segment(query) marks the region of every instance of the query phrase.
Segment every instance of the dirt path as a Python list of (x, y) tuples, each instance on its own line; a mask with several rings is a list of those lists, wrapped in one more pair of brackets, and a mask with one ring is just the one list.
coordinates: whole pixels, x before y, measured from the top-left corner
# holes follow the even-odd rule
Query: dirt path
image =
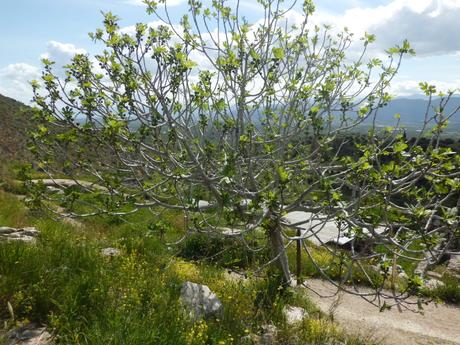
[[(82, 229), (85, 225), (81, 222), (73, 218), (69, 217), (61, 216), (59, 219), (64, 222), (78, 229)], [(66, 212), (65, 211), (62, 207), (54, 205), (54, 211), (58, 214), (63, 214)], [(10, 194), (13, 195), (20, 200), (23, 200), (27, 197), (24, 195)]]
[(39, 183), (39, 182), (48, 187), (52, 187), (65, 188), (73, 186), (79, 186), (90, 189), (95, 189), (105, 191), (108, 189), (102, 186), (101, 186), (94, 182), (90, 182), (81, 180), (67, 179), (35, 179), (30, 181), (33, 183)]
[(360, 297), (344, 293), (333, 297), (321, 297), (317, 295), (330, 296), (336, 292), (336, 288), (331, 284), (322, 280), (310, 279), (306, 285), (316, 293), (306, 289), (307, 293), (323, 312), (328, 313), (338, 300), (338, 304), (333, 314), (334, 320), (350, 333), (374, 334), (377, 339), (381, 339), (383, 344), (390, 345), (447, 345), (460, 344), (460, 308), (446, 305), (439, 305), (431, 304), (424, 307), (424, 315), (408, 311), (400, 312), (396, 309), (381, 312), (375, 307)]

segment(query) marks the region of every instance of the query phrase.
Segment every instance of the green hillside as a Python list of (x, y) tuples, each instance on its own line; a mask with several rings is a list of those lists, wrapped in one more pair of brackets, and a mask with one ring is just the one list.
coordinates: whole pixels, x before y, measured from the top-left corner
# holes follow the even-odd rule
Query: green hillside
[(29, 117), (27, 113), (27, 107), (23, 104), (11, 98), (0, 95), (0, 160), (4, 162), (19, 161), (25, 159), (27, 154), (26, 145), (26, 132), (29, 125)]

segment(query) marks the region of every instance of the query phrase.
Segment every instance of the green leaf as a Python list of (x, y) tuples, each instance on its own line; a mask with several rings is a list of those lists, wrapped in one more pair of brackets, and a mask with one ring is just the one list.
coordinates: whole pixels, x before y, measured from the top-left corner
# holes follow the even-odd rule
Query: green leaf
[(278, 60), (282, 60), (284, 58), (285, 54), (283, 48), (278, 48), (274, 47), (272, 50), (273, 56)]
[(372, 165), (368, 162), (364, 162), (361, 167), (362, 170), (368, 170), (372, 168)]
[(197, 66), (197, 63), (189, 59), (187, 59), (184, 64), (184, 65), (187, 69), (191, 69), (196, 66)]
[(250, 140), (248, 136), (246, 135), (241, 135), (239, 139), (239, 142), (245, 144), (243, 143), (248, 143)]
[(394, 144), (393, 149), (395, 153), (398, 153), (404, 151), (407, 147), (408, 149), (408, 145), (404, 142), (398, 142)]
[(283, 167), (279, 167), (278, 170), (279, 179), (281, 184), (286, 184), (289, 180), (289, 174)]
[(333, 192), (332, 195), (332, 199), (336, 201), (340, 201), (342, 196), (341, 193), (337, 192)]
[(375, 42), (376, 38), (376, 37), (374, 34), (370, 34), (366, 32), (364, 36), (364, 40), (366, 45), (370, 43), (371, 43)]
[(364, 117), (366, 116), (370, 109), (368, 106), (364, 106), (360, 108), (358, 112), (359, 117), (363, 118)]
[(260, 59), (260, 55), (253, 49), (251, 49), (249, 53), (251, 57), (255, 60), (259, 60)]

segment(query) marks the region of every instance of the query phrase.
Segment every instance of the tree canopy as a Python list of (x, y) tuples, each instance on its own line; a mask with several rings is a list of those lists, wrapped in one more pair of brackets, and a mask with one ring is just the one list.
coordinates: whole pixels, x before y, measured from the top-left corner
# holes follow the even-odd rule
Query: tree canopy
[[(257, 1), (265, 16), (252, 24), (240, 13), (238, 0), (235, 4), (220, 0), (209, 3), (189, 0), (189, 11), (178, 24), (171, 21), (167, 6), (153, 1), (145, 1), (148, 11), (156, 20), (151, 24), (140, 23), (130, 29), (120, 27), (119, 18), (111, 13), (104, 13), (104, 26), (89, 36), (105, 47), (97, 56), (76, 55), (64, 69), (65, 76), (45, 58), (42, 80), (33, 82), (37, 126), (32, 135), (31, 149), (40, 160), (39, 167), (51, 177), (64, 176), (77, 180), (87, 179), (103, 187), (94, 189), (86, 184), (66, 188), (64, 194), (50, 194), (35, 186), (32, 201), (60, 200), (69, 216), (90, 216), (100, 214), (123, 215), (144, 208), (157, 212), (162, 208), (182, 210), (187, 220), (187, 229), (225, 236), (228, 228), (236, 230), (241, 239), (257, 231), (265, 233), (273, 251), (273, 262), (279, 262), (286, 283), (291, 280), (285, 247), (301, 239), (304, 249), (328, 279), (328, 270), (310, 254), (308, 239), (315, 239), (329, 221), (337, 225), (338, 235), (353, 238), (349, 256), (334, 247), (326, 247), (336, 258), (341, 271), (336, 284), (353, 293), (344, 283), (357, 271), (363, 272), (378, 296), (386, 295), (381, 286), (391, 283), (395, 303), (400, 303), (421, 285), (420, 277), (410, 276), (405, 290), (396, 291), (394, 284), (397, 260), (436, 260), (458, 236), (459, 156), (439, 146), (439, 136), (452, 114), (445, 114), (444, 109), (452, 94), (438, 94), (434, 85), (420, 84), (430, 101), (418, 138), (409, 142), (395, 120), (395, 127), (382, 129), (377, 126), (379, 111), (391, 98), (388, 88), (399, 67), (404, 55), (415, 53), (407, 41), (386, 51), (386, 60), (369, 56), (366, 51), (376, 38), (368, 33), (357, 42), (350, 31), (310, 24), (315, 5), (309, 0), (289, 3), (273, 0)], [(364, 263), (379, 263), (380, 284), (376, 284)], [(363, 141), (353, 141), (353, 130), (361, 126), (368, 128)], [(304, 212), (302, 220), (295, 225), (286, 218), (291, 212)], [(419, 139), (429, 136), (429, 145), (423, 149), (418, 145)], [(300, 236), (289, 230), (302, 225), (305, 229)], [(292, 21), (293, 10), (301, 14), (301, 20)], [(367, 294), (368, 299), (377, 303), (381, 300)], [(353, 153), (342, 150), (352, 144)], [(356, 43), (362, 44), (357, 54)]]

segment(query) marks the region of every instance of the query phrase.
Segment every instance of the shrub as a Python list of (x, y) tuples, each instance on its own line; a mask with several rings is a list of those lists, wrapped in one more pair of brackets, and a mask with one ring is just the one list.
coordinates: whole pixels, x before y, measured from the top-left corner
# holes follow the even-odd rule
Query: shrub
[[(184, 258), (197, 261), (201, 260), (209, 263), (213, 263), (228, 268), (248, 268), (254, 266), (258, 263), (269, 258), (270, 254), (268, 249), (256, 254), (247, 248), (241, 240), (237, 238), (226, 238), (210, 236), (206, 234), (195, 233), (189, 236), (182, 244), (179, 251), (179, 255)], [(252, 240), (250, 244), (256, 244)]]
[(439, 299), (448, 303), (460, 305), (460, 283), (459, 279), (449, 274), (445, 274), (442, 279), (443, 285), (438, 286), (434, 289), (423, 289), (422, 292), (424, 294), (435, 299)]

